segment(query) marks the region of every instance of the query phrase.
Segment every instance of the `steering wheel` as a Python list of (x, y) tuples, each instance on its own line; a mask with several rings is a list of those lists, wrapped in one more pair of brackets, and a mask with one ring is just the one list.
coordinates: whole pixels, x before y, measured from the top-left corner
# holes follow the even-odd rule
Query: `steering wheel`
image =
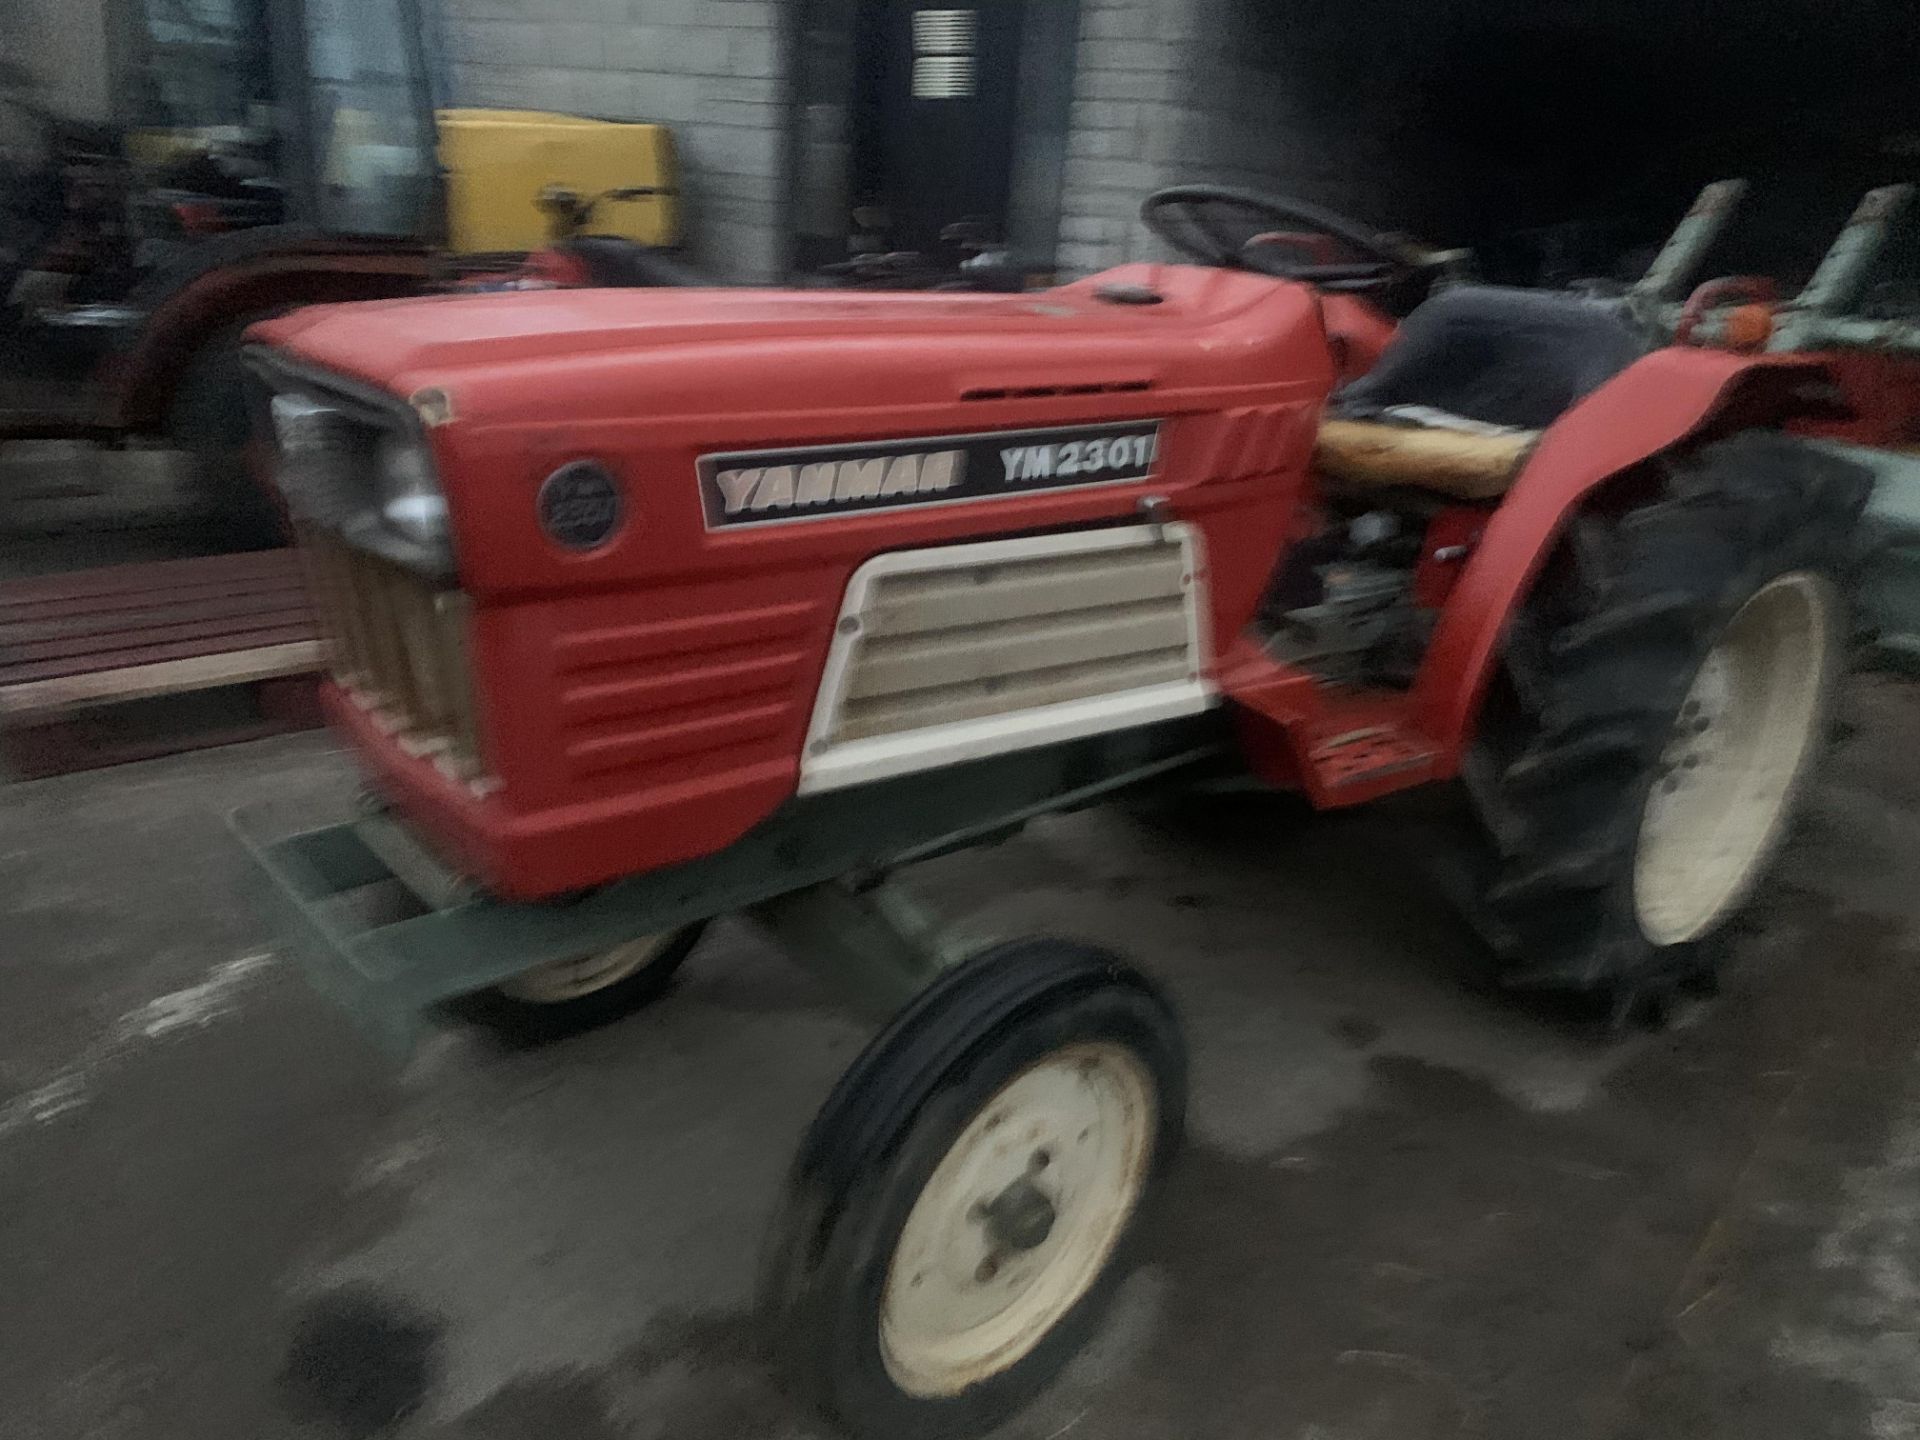
[[(1247, 269), (1336, 291), (1369, 291), (1386, 288), (1412, 275), (1419, 265), (1389, 240), (1356, 221), (1303, 201), (1225, 187), (1191, 185), (1166, 188), (1150, 196), (1142, 205), (1141, 218), (1151, 231), (1185, 256), (1207, 265)], [(1342, 250), (1358, 257), (1349, 261), (1329, 258)]]

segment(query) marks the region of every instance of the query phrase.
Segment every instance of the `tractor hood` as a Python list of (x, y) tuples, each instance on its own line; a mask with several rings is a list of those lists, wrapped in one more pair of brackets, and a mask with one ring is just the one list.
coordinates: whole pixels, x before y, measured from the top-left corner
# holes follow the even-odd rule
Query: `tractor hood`
[[(841, 522), (796, 524), (805, 546), (858, 547), (858, 535), (882, 526), (902, 545), (998, 528), (1083, 524), (1133, 515), (1147, 485), (1175, 503), (1192, 486), (1204, 505), (1229, 505), (1241, 484), (1303, 472), (1317, 417), (1335, 377), (1315, 291), (1248, 272), (1142, 264), (1043, 292), (1013, 295), (720, 289), (547, 290), (314, 307), (253, 328), (256, 372), (294, 402), (280, 410), (281, 484), (302, 516), (440, 582), (453, 575), (478, 602), (710, 572), (738, 588), (726, 554), (771, 543), (786, 519)], [(394, 429), (395, 420), (425, 449), (337, 442), (340, 426)], [(1281, 515), (1286, 486), (1258, 485)]]
[(760, 289), (594, 289), (525, 291), (312, 307), (260, 325), (250, 335), (302, 364), (406, 396), (432, 385), (452, 398), (454, 418), (479, 424), (603, 420), (646, 414), (843, 407), (884, 396), (889, 406), (1144, 389), (1167, 383), (1272, 382), (1282, 349), (1293, 379), (1313, 381), (1326, 366), (1315, 297), (1304, 287), (1241, 272), (1180, 266), (1129, 266), (1044, 292), (1011, 295)]

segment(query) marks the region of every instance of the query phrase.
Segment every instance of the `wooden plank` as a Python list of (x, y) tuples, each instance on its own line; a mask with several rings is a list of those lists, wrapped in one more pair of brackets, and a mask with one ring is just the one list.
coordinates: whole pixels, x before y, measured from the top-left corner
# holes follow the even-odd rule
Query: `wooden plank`
[(42, 660), (0, 669), (0, 687), (9, 687), (83, 673), (122, 669), (134, 666), (196, 658), (224, 651), (314, 640), (316, 631), (310, 621), (303, 618), (299, 623), (274, 625), (246, 634), (244, 646), (236, 647), (233, 635), (100, 651), (86, 657), (83, 664), (71, 659)]
[(9, 686), (0, 690), (0, 717), (10, 724), (25, 723), (88, 707), (307, 673), (321, 666), (325, 647), (318, 640), (303, 640), (237, 651), (127, 667)]
[(100, 568), (10, 581), (0, 585), (0, 607), (7, 608), (68, 600), (173, 591), (184, 588), (229, 587), (261, 580), (299, 582), (299, 569), (291, 551), (282, 549), (229, 555), (197, 557)]
[[(182, 646), (201, 653), (250, 647), (260, 642), (251, 638), (266, 632), (293, 632), (299, 638), (318, 637), (318, 629), (305, 606), (232, 619), (212, 627), (204, 625), (155, 626), (21, 646), (0, 644), (0, 686), (6, 686), (28, 670), (50, 665), (71, 673), (136, 663), (142, 652), (152, 651), (151, 658), (180, 658)], [(103, 664), (101, 656), (122, 657)]]
[(47, 598), (13, 605), (0, 600), (0, 634), (9, 633), (14, 626), (56, 621), (84, 621), (90, 618), (135, 615), (154, 608), (210, 603), (222, 599), (266, 604), (299, 596), (302, 592), (300, 579), (263, 578), (254, 580), (214, 581), (201, 585), (138, 592)]
[(214, 636), (259, 627), (264, 623), (288, 623), (312, 616), (312, 608), (304, 596), (294, 594), (268, 597), (237, 597), (222, 601), (154, 607), (116, 614), (4, 624), (0, 622), (0, 673), (12, 661), (85, 653), (118, 643), (131, 644), (191, 638), (195, 635)]
[(218, 554), (195, 554), (169, 559), (103, 565), (66, 571), (18, 577), (0, 587), (0, 592), (33, 598), (85, 594), (108, 594), (122, 591), (151, 589), (214, 578), (230, 580), (284, 574), (295, 567), (291, 546), (274, 549)]
[(78, 615), (173, 601), (189, 602), (218, 596), (287, 593), (296, 590), (302, 581), (299, 570), (291, 570), (234, 575), (220, 572), (164, 577), (149, 585), (63, 591), (38, 590), (32, 594), (23, 594), (10, 583), (0, 585), (0, 624), (43, 615)]

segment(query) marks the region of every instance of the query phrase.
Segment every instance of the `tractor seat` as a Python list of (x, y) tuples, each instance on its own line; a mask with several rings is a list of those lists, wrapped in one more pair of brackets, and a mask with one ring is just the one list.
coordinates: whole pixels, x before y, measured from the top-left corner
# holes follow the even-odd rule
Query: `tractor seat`
[(1509, 487), (1540, 432), (1576, 403), (1646, 353), (1647, 347), (1615, 303), (1570, 293), (1484, 286), (1458, 286), (1439, 291), (1411, 313), (1372, 370), (1333, 395), (1315, 454), (1316, 466), (1329, 478), (1358, 486), (1425, 488), (1468, 501), (1497, 499)]

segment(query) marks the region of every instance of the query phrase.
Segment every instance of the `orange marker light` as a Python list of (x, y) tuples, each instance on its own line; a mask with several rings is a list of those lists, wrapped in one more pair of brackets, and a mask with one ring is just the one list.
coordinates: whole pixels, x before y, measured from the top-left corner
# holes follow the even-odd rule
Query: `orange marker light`
[(1764, 347), (1771, 336), (1773, 328), (1773, 311), (1771, 306), (1764, 304), (1747, 304), (1734, 307), (1725, 312), (1722, 321), (1722, 342), (1727, 348), (1737, 351), (1756, 351)]

